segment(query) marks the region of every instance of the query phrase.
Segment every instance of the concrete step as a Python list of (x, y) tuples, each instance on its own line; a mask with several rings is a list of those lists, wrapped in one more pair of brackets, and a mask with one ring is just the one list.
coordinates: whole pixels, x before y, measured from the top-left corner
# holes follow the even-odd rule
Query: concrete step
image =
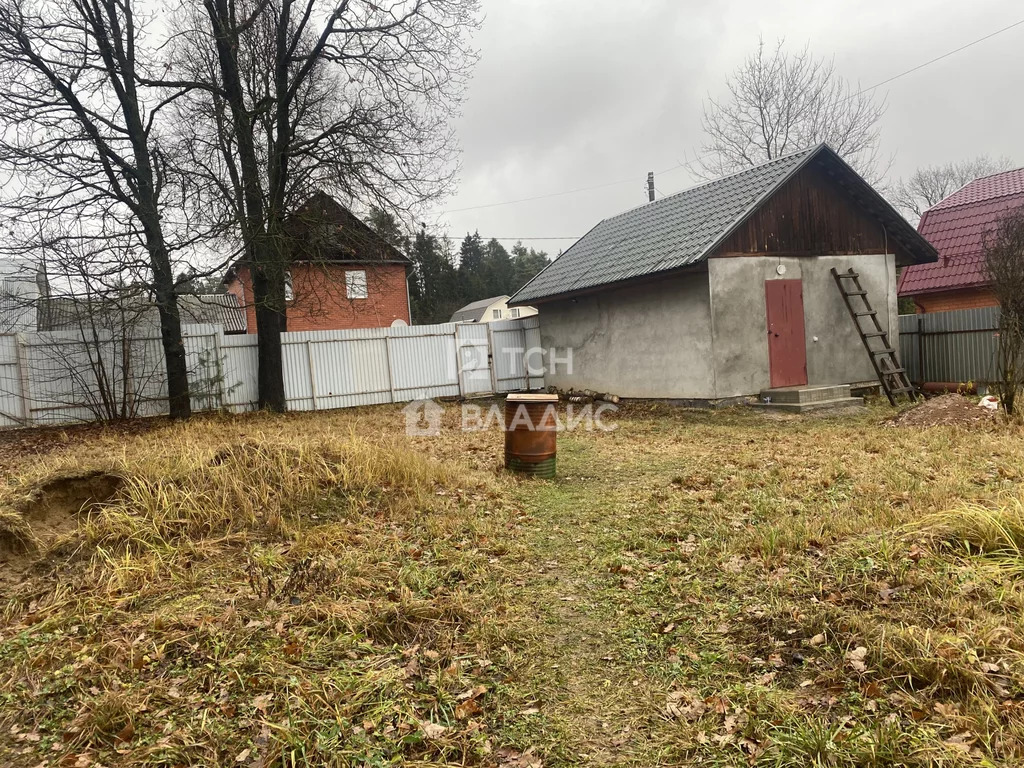
[(806, 404), (844, 399), (851, 396), (850, 385), (836, 385), (832, 386), (807, 386), (765, 389), (760, 394), (760, 401), (764, 403), (769, 402), (775, 404)]
[(835, 410), (865, 407), (864, 399), (859, 397), (846, 397), (827, 400), (800, 403), (774, 402), (767, 403), (762, 400), (752, 406), (761, 409), (800, 414), (812, 411)]

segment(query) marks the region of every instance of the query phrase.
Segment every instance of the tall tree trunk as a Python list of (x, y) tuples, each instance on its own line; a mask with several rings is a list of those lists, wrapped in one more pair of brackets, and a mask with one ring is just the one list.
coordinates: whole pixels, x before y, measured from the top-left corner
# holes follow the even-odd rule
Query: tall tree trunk
[(269, 226), (260, 181), (260, 166), (255, 147), (252, 117), (246, 107), (238, 59), (239, 30), (235, 22), (234, 5), (227, 0), (203, 0), (212, 24), (222, 85), (231, 114), (240, 166), (242, 187), (241, 226), (243, 238), (250, 244), (248, 249), (258, 330), (258, 404), (261, 409), (284, 412), (286, 408), (283, 379), (281, 332), (284, 326), (284, 274), (268, 234)]
[(257, 263), (251, 266), (255, 309), (258, 332), (258, 405), (261, 410), (285, 412), (287, 407), (283, 375), (283, 348), (281, 334), (287, 329), (284, 309), (283, 276), (276, 278), (273, 273), (274, 259), (265, 255), (260, 259), (256, 259)]
[[(143, 228), (153, 276), (153, 285), (160, 321), (162, 347), (164, 352), (168, 386), (169, 416), (176, 420), (189, 419), (191, 412), (186, 357), (170, 255), (165, 239), (159, 204), (159, 173), (153, 162), (151, 141), (137, 93), (134, 36), (134, 8), (130, 4), (120, 7), (124, 19), (119, 14), (117, 4), (106, 0), (105, 14), (96, 14), (96, 36), (109, 71), (122, 74), (120, 79), (114, 78), (113, 84), (122, 109), (127, 130), (133, 149), (137, 182), (137, 215)], [(110, 37), (105, 36), (109, 25)]]
[(182, 335), (181, 322), (173, 276), (165, 248), (162, 243), (153, 251), (152, 264), (154, 275), (154, 288), (159, 315), (162, 345), (167, 372), (169, 411), (170, 417), (175, 420), (183, 420), (191, 417), (191, 407), (186, 356)]
[(166, 362), (169, 404), (169, 414), (172, 419), (179, 420), (188, 419), (192, 414), (189, 392), (189, 385), (185, 350), (181, 332), (181, 323), (176, 298), (172, 285), (169, 295), (157, 290), (157, 303), (159, 312), (161, 331), (161, 340)]

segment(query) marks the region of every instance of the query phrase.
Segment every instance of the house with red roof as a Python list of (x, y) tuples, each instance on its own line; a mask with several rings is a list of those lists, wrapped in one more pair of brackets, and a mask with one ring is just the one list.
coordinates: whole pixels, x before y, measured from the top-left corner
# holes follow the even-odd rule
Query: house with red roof
[(984, 241), (1006, 214), (1024, 206), (1024, 168), (978, 178), (926, 211), (917, 229), (940, 253), (936, 263), (916, 264), (906, 267), (901, 274), (898, 286), (898, 297), (912, 299), (919, 313), (924, 313), (994, 306), (998, 303), (990, 287), (984, 261)]

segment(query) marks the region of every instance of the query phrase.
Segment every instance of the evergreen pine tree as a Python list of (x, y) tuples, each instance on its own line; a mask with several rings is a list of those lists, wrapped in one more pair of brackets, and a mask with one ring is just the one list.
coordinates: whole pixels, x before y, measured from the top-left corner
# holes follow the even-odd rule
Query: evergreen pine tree
[(527, 248), (519, 241), (512, 249), (513, 272), (512, 281), (514, 288), (509, 293), (513, 293), (521, 288), (549, 264), (550, 260), (546, 252)]
[(467, 234), (461, 245), (458, 271), (459, 293), (463, 304), (486, 298), (492, 294), (487, 293), (488, 285), (486, 272), (485, 251), (483, 243), (478, 231), (472, 235)]

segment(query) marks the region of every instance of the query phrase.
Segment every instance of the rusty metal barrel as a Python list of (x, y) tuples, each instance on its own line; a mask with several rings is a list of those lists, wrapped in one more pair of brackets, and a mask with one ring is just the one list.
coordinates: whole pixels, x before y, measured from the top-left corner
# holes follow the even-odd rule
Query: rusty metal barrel
[(505, 465), (510, 471), (546, 479), (554, 478), (556, 473), (557, 426), (557, 395), (535, 394), (512, 394), (506, 398), (504, 419), (505, 439)]

